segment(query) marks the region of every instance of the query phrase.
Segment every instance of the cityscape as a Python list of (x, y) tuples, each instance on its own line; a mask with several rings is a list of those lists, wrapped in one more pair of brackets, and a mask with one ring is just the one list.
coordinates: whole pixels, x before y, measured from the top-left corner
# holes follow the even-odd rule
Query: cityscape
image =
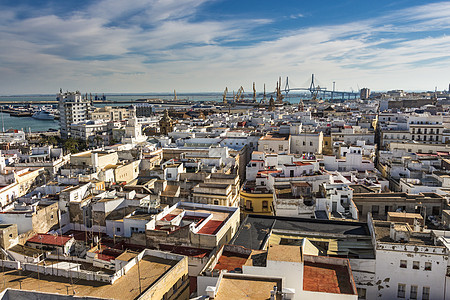
[(0, 299), (162, 299), (166, 300), (247, 299), (293, 300), (298, 299), (450, 299), (450, 105), (449, 50), (450, 2), (394, 1), (301, 4), (295, 0), (284, 3), (193, 0), (165, 1), (150, 0), (126, 2), (110, 0), (59, 3), (49, 0), (0, 3), (0, 122)]

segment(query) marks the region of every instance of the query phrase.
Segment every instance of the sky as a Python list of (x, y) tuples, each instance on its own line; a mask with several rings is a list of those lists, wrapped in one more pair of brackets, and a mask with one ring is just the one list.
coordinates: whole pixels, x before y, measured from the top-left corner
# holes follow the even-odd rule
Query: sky
[(442, 2), (406, 0), (392, 1), (323, 0), (311, 1), (289, 0), (284, 1), (262, 0), (94, 0), (63, 1), (57, 0), (1, 0), (0, 5), (0, 95), (31, 94), (52, 94), (62, 90), (107, 93), (146, 93), (171, 92), (175, 89), (178, 93), (221, 92), (227, 87), (230, 92), (243, 86), (245, 91), (250, 92), (254, 81), (259, 92), (265, 83), (267, 91), (273, 91), (280, 76), (284, 87), (287, 76), (291, 87), (309, 87), (311, 74), (315, 74), (316, 84), (331, 89), (334, 81), (337, 90), (348, 91), (366, 87), (376, 91), (396, 89), (413, 90), (448, 90), (450, 79), (450, 1)]

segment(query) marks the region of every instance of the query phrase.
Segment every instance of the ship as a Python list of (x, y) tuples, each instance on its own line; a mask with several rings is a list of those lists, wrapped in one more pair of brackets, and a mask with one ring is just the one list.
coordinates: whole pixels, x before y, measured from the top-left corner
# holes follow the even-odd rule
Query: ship
[(33, 118), (41, 120), (53, 120), (55, 119), (55, 115), (52, 113), (46, 110), (40, 110), (36, 112), (32, 115)]

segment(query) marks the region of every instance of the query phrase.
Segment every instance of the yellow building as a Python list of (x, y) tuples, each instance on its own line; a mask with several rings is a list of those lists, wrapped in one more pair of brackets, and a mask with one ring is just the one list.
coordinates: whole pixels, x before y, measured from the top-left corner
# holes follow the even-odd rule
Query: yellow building
[(332, 154), (333, 152), (333, 148), (331, 135), (324, 135), (323, 138), (323, 146), (322, 150), (323, 154), (328, 155)]
[(243, 186), (240, 191), (240, 198), (242, 210), (243, 214), (252, 214), (273, 215), (273, 193), (265, 188), (261, 187), (254, 187), (251, 182), (246, 182)]

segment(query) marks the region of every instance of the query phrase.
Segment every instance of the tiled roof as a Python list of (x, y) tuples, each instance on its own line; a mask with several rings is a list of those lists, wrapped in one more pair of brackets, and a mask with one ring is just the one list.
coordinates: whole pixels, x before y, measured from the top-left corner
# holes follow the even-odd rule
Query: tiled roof
[(72, 237), (64, 236), (59, 236), (48, 234), (36, 234), (36, 235), (29, 239), (28, 242), (32, 243), (36, 243), (50, 245), (61, 246), (65, 245), (68, 241), (72, 239)]

